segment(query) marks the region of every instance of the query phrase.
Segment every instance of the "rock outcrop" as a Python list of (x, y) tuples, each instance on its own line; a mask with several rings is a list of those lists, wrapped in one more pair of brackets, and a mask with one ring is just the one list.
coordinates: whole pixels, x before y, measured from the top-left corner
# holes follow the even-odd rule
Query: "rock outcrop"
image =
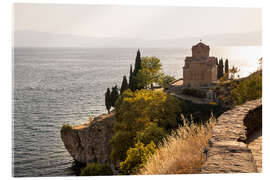
[(217, 120), (217, 122), (212, 132), (212, 136), (209, 141), (209, 148), (206, 149), (206, 155), (207, 159), (205, 163), (201, 169), (201, 173), (239, 173), (258, 172), (254, 160), (253, 156), (251, 151), (246, 143), (247, 138), (250, 133), (255, 131), (255, 128), (260, 128), (262, 120), (261, 121), (262, 115), (262, 103), (261, 99), (257, 99), (259, 100), (250, 101), (244, 104), (222, 114)]
[(83, 163), (94, 162), (105, 163), (109, 163), (109, 157), (111, 150), (111, 146), (109, 141), (113, 134), (113, 130), (112, 130), (115, 119), (114, 113), (107, 115), (104, 114), (94, 118), (90, 123), (85, 124), (64, 129), (63, 127), (61, 130), (61, 138), (66, 148), (72, 157), (77, 161)]

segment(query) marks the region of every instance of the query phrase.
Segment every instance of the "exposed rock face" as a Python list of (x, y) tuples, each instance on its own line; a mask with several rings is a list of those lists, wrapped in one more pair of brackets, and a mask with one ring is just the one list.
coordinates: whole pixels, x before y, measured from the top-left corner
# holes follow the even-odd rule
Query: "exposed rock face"
[(109, 156), (111, 151), (111, 147), (109, 141), (113, 134), (113, 130), (112, 129), (115, 118), (114, 113), (107, 115), (102, 115), (95, 117), (93, 121), (87, 124), (72, 127), (71, 129), (65, 130), (61, 129), (61, 137), (65, 147), (73, 158), (79, 162), (84, 163), (92, 162), (107, 163), (109, 162)]
[[(217, 119), (217, 123), (213, 129), (212, 136), (208, 143), (210, 147), (206, 149), (207, 157), (206, 163), (201, 167), (201, 173), (237, 173), (258, 172), (256, 167), (252, 153), (245, 142), (246, 142), (248, 134), (250, 134), (249, 130), (254, 131), (254, 129), (250, 126), (258, 127), (254, 125), (254, 121), (257, 124), (261, 123), (262, 103), (261, 99), (257, 99), (259, 100), (250, 101), (244, 104), (224, 113)], [(254, 118), (257, 118), (256, 122)]]

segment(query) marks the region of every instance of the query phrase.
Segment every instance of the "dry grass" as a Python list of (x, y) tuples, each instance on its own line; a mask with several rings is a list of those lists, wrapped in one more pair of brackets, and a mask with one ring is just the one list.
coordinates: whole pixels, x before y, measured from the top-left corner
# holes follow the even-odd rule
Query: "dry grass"
[(211, 130), (215, 122), (215, 118), (212, 116), (209, 121), (209, 122), (204, 125), (197, 125), (193, 123), (186, 123), (185, 117), (182, 117), (184, 121), (184, 126), (179, 127), (171, 136), (169, 136), (162, 146), (160, 146), (156, 153), (148, 160), (143, 169), (141, 169), (140, 174), (184, 174), (199, 173), (201, 166), (205, 161), (206, 158), (204, 152), (203, 154), (205, 148), (208, 144), (208, 140), (211, 136)]

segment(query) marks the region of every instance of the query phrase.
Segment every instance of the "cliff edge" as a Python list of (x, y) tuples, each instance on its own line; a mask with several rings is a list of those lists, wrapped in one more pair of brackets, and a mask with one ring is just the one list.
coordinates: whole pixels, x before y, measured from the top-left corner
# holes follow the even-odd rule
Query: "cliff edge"
[(114, 113), (109, 114), (104, 114), (94, 118), (90, 123), (80, 125), (71, 127), (71, 126), (62, 127), (61, 132), (61, 138), (63, 142), (65, 147), (73, 158), (77, 161), (83, 163), (95, 162), (104, 163), (109, 163), (109, 157), (111, 150), (111, 146), (109, 141), (113, 134), (113, 130), (112, 130), (115, 119)]

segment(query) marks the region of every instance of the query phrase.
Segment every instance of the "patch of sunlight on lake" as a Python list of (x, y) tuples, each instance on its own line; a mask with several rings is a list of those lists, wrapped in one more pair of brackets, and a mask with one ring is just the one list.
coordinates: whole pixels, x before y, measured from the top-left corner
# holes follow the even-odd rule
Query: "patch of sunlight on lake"
[(240, 71), (239, 73), (240, 77), (244, 77), (257, 70), (259, 66), (258, 60), (262, 57), (262, 46), (232, 46), (228, 47), (212, 47), (210, 50), (210, 54), (211, 56), (215, 56), (219, 58), (223, 58), (225, 64), (225, 59), (228, 59), (230, 68), (233, 66), (239, 67)]

